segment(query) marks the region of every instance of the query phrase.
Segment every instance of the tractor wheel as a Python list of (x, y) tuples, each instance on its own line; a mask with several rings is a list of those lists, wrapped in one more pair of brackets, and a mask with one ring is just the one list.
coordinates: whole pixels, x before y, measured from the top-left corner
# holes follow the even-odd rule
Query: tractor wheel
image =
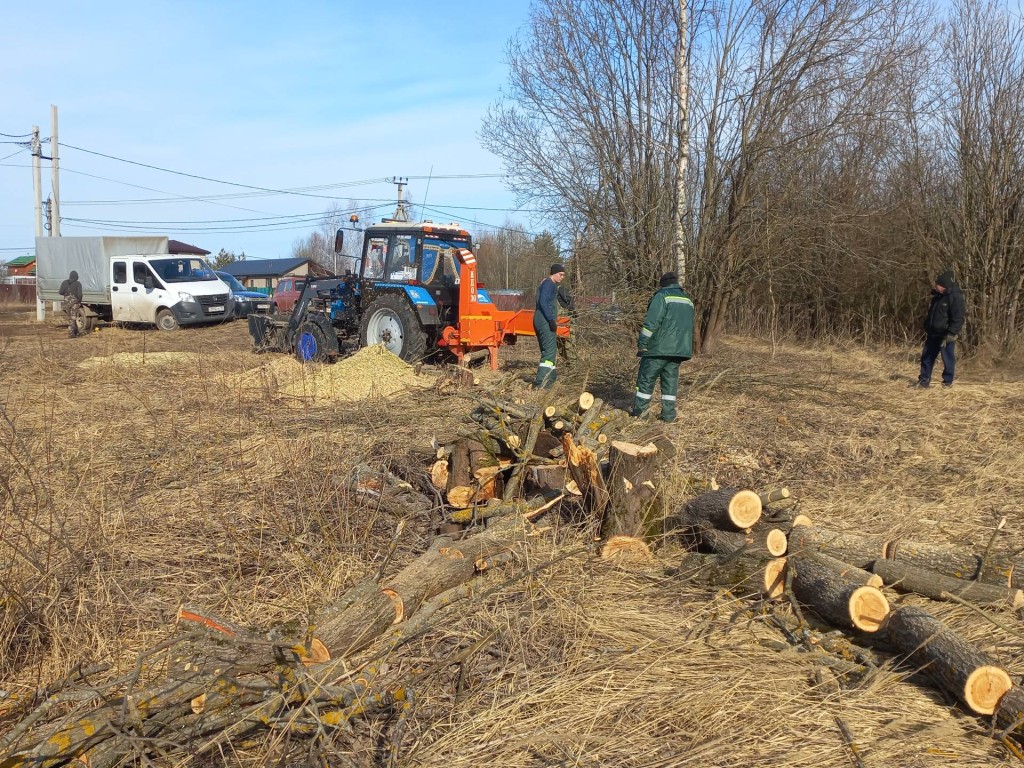
[(179, 325), (172, 311), (166, 308), (160, 310), (156, 316), (156, 324), (159, 330), (164, 331), (174, 331), (179, 329)]
[(295, 349), (296, 358), (301, 362), (325, 362), (328, 358), (328, 354), (325, 336), (321, 328), (314, 323), (306, 322), (301, 325), (296, 336)]
[(403, 295), (385, 295), (374, 301), (364, 312), (360, 329), (360, 339), (363, 346), (382, 344), (391, 352), (406, 362), (416, 362), (421, 360), (427, 355), (427, 336), (418, 319)]

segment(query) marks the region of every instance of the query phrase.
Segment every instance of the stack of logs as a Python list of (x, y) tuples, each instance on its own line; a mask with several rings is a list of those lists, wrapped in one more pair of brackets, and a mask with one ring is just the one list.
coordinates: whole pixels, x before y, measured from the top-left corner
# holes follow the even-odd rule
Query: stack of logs
[(851, 632), (855, 638), (894, 653), (906, 664), (923, 672), (975, 714), (994, 715), (994, 727), (1004, 737), (1024, 726), (1024, 687), (992, 658), (975, 647), (927, 611), (908, 604), (894, 608), (881, 590), (885, 586), (939, 600), (952, 600), (1013, 609), (1024, 608), (1024, 558), (1018, 553), (978, 553), (965, 549), (841, 532), (813, 526), (806, 516), (779, 512), (764, 514), (766, 505), (789, 497), (786, 489), (760, 495), (748, 490), (722, 489), (699, 496), (680, 507), (671, 524), (691, 551), (683, 560), (679, 572), (699, 583), (731, 586), (771, 599), (789, 597), (799, 616), (801, 607), (810, 609), (828, 624)]

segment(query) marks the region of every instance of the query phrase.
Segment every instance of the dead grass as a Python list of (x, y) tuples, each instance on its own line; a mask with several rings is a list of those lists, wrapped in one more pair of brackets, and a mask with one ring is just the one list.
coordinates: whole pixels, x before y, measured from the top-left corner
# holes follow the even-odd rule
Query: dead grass
[[(359, 467), (415, 471), (408, 449), (457, 433), (475, 403), (472, 396), (418, 388), (437, 376), (373, 359), (358, 380), (334, 381), (366, 363), (362, 358), (325, 370), (305, 369), (290, 358), (255, 356), (241, 323), (164, 334), (108, 328), (76, 342), (21, 315), (3, 315), (0, 326), (0, 691), (15, 695), (59, 678), (78, 664), (103, 661), (122, 671), (133, 666), (139, 651), (169, 636), (180, 603), (198, 604), (247, 627), (307, 618), (380, 561), (400, 517), (407, 520), (395, 567), (426, 548), (437, 510), (404, 510), (354, 491), (351, 479)], [(525, 562), (481, 577), (489, 596), (451, 607), (430, 632), (389, 659), (392, 675), (425, 669), (401, 751), (403, 765), (482, 766), (850, 766), (835, 717), (849, 726), (867, 766), (1010, 766), (1010, 756), (986, 733), (987, 725), (890, 665), (852, 687), (840, 688), (834, 676), (815, 680), (820, 666), (812, 654), (776, 649), (781, 637), (755, 605), (725, 592), (704, 591), (663, 573), (679, 554), (670, 541), (658, 551), (659, 569), (621, 571), (585, 553), (580, 533), (565, 527), (532, 547)], [(916, 372), (913, 350), (791, 346), (730, 337), (719, 353), (685, 364), (679, 421), (670, 429), (680, 450), (666, 484), (679, 501), (696, 480), (759, 488), (788, 485), (800, 512), (829, 527), (984, 546), (1000, 516), (1009, 518), (1001, 544), (1024, 546), (1022, 428), (1023, 384), (966, 364), (954, 389), (908, 390)], [(560, 392), (569, 397), (586, 387), (615, 406), (629, 407), (635, 370), (631, 334), (605, 326), (583, 335), (580, 360), (560, 370)], [(1024, 674), (1024, 645), (1018, 616), (993, 613), (1001, 628), (957, 604), (930, 607), (1018, 675)], [(378, 757), (389, 726), (383, 719), (328, 738), (324, 760), (331, 765), (371, 765)], [(537, 347), (528, 339), (505, 355), (502, 372), (480, 371), (485, 389), (528, 398)], [(217, 764), (260, 765), (287, 754), (268, 742), (219, 756)], [(483, 639), (477, 652), (453, 665), (443, 661)], [(538, 568), (527, 578), (505, 583), (524, 568)], [(287, 765), (308, 759), (300, 745)], [(570, 549), (578, 553), (537, 569)]]

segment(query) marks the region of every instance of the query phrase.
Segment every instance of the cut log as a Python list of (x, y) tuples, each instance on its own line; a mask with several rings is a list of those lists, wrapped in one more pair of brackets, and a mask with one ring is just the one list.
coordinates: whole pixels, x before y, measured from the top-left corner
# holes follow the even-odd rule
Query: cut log
[(540, 494), (545, 496), (556, 495), (564, 490), (567, 474), (565, 466), (557, 464), (530, 466), (525, 482), (527, 493), (532, 494)]
[(730, 554), (742, 549), (744, 555), (756, 557), (780, 557), (787, 552), (787, 537), (781, 530), (772, 528), (752, 529), (748, 531), (724, 531), (705, 525), (695, 530), (702, 548), (717, 554)]
[(693, 583), (709, 586), (727, 586), (742, 594), (756, 594), (771, 599), (777, 599), (785, 593), (785, 571), (787, 563), (786, 557), (766, 560), (742, 556), (736, 557), (694, 553), (690, 553), (684, 556), (675, 573)]
[(875, 560), (883, 559), (887, 541), (884, 537), (861, 534), (852, 534), (841, 531), (813, 526), (798, 526), (791, 529), (789, 535), (789, 550), (790, 554), (814, 553), (819, 552), (868, 571)]
[(587, 411), (594, 405), (595, 399), (594, 394), (585, 391), (580, 394), (578, 401), (578, 408), (581, 413), (585, 413)]
[(763, 507), (769, 504), (790, 498), (790, 492), (788, 488), (784, 487), (759, 494)]
[(903, 540), (897, 540), (890, 543), (886, 550), (886, 559), (904, 563), (936, 572), (953, 578), (972, 580), (980, 578), (983, 583), (1019, 588), (1024, 585), (1013, 583), (1014, 562), (1012, 558), (1004, 555), (992, 554), (985, 560), (985, 569), (981, 568), (983, 556), (967, 548), (939, 545)]
[(978, 650), (954, 631), (926, 611), (906, 604), (892, 612), (885, 624), (885, 639), (904, 656), (911, 666), (925, 672), (944, 689), (975, 713), (988, 715), (993, 713), (1004, 694), (1012, 688), (1011, 676), (987, 655)]
[(1013, 735), (1020, 740), (1024, 735), (1024, 686), (1016, 685), (1007, 692), (1000, 700), (995, 712), (994, 723), (997, 737), (1002, 734)]
[(686, 503), (680, 510), (677, 516), (681, 526), (707, 524), (723, 530), (745, 530), (753, 526), (760, 519), (762, 508), (760, 499), (754, 491), (725, 488), (700, 495)]
[(901, 562), (886, 560), (876, 560), (873, 566), (874, 573), (880, 576), (886, 584), (902, 592), (909, 592), (922, 595), (935, 600), (949, 600), (948, 595), (953, 595), (963, 600), (981, 605), (1006, 606), (1016, 609), (1024, 607), (1024, 592), (1019, 589), (954, 578)]
[(622, 441), (611, 441), (608, 456), (609, 469), (607, 483), (609, 502), (600, 531), (601, 537), (628, 536), (649, 540), (661, 534), (665, 515), (663, 498), (656, 483), (661, 461), (661, 454), (653, 443), (642, 446)]
[[(789, 565), (793, 569), (792, 586), (794, 595), (798, 601), (835, 626), (846, 629), (852, 628), (871, 633), (878, 631), (890, 610), (888, 601), (878, 588), (865, 585), (856, 574), (837, 569), (835, 558), (827, 558), (811, 553), (789, 556)], [(839, 563), (840, 569), (845, 564)]]

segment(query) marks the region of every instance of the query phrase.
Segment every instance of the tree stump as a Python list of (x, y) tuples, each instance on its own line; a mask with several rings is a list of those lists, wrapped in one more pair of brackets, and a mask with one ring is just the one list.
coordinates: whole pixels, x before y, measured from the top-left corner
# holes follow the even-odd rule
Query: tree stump
[(628, 536), (648, 540), (661, 534), (665, 515), (663, 499), (655, 482), (661, 462), (661, 454), (653, 443), (642, 446), (622, 441), (612, 441), (608, 453), (609, 469), (606, 487), (609, 495), (609, 503), (600, 531), (601, 537)]
[(805, 552), (801, 555), (790, 555), (789, 564), (794, 570), (792, 581), (794, 595), (798, 600), (834, 626), (848, 629), (852, 628), (871, 633), (878, 631), (890, 610), (889, 603), (878, 588), (864, 585), (864, 580), (851, 573), (845, 574), (836, 568), (836, 560)]
[(978, 650), (931, 614), (913, 606), (903, 606), (892, 612), (885, 624), (885, 639), (906, 657), (908, 663), (919, 670), (924, 671), (944, 689), (975, 713), (988, 715), (993, 713), (1004, 694), (1012, 688), (1011, 677), (987, 655)]
[(677, 516), (684, 527), (688, 525), (699, 525), (703, 522), (722, 530), (745, 530), (752, 527), (760, 518), (762, 509), (761, 501), (758, 495), (752, 491), (725, 488), (703, 494), (692, 499), (683, 506)]

